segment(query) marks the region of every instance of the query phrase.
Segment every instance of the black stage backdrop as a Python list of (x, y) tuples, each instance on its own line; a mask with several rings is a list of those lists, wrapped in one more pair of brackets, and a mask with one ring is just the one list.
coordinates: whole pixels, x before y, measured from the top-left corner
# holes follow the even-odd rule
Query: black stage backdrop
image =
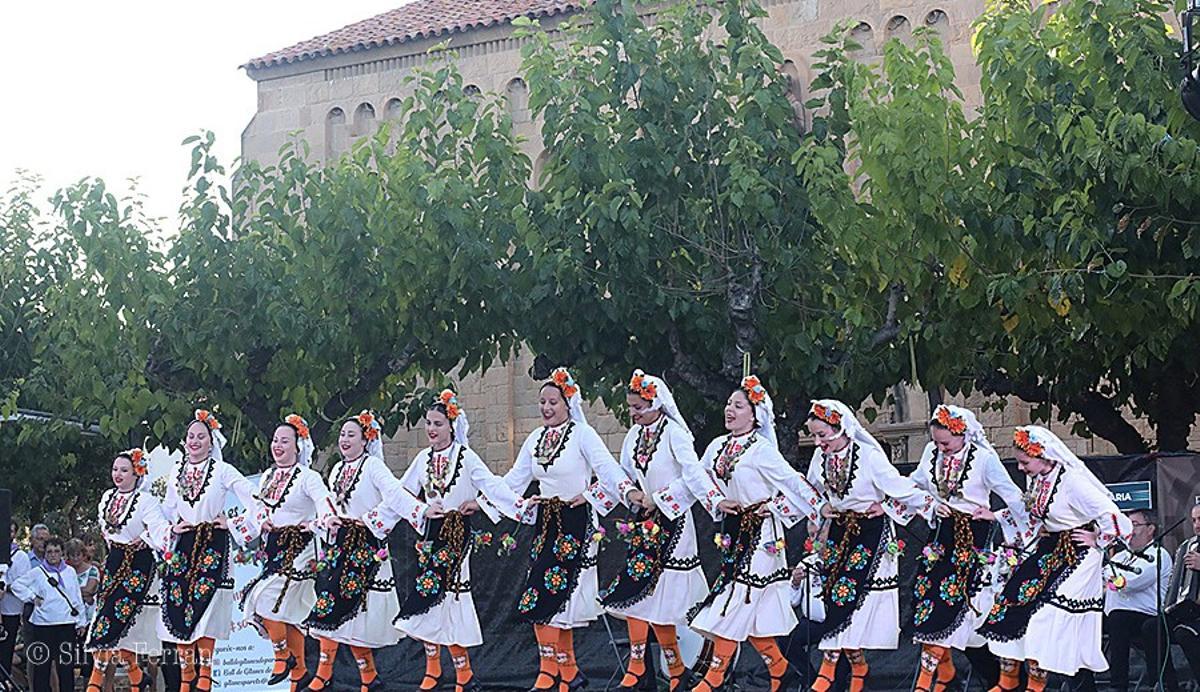
[[(475, 674), (487, 690), (528, 690), (537, 672), (536, 647), (531, 627), (514, 618), (516, 597), (522, 590), (532, 529), (506, 520), (489, 528), (494, 536), (491, 547), (477, 549), (472, 560), (473, 591), (485, 643), (470, 652)], [(1200, 497), (1200, 453), (1099, 457), (1085, 460), (1104, 482), (1150, 480), (1160, 521), (1165, 528), (1185, 516)], [(929, 531), (922, 521), (916, 521), (899, 533), (907, 544), (900, 571), (901, 633), (899, 650), (867, 652), (871, 669), (870, 690), (911, 690), (919, 649), (910, 642), (911, 586), (916, 556)], [(613, 674), (622, 667), (627, 637), (623, 620), (607, 619), (617, 643), (616, 652), (603, 619), (576, 633), (574, 638), (578, 663), (590, 681), (589, 690), (605, 690)], [(425, 669), (422, 645), (409, 639), (375, 653), (378, 670), (387, 690), (415, 690)], [(397, 583), (406, 586), (414, 576), (414, 532), (404, 526), (393, 533), (390, 546)], [(760, 657), (748, 646), (744, 646), (736, 668), (736, 679), (741, 690), (768, 690), (767, 678)], [(713, 540), (714, 525), (701, 510), (694, 508), (702, 564), (710, 578), (717, 572), (718, 556)], [(335, 669), (335, 688), (339, 692), (359, 689), (358, 674), (347, 647), (341, 647)], [(603, 547), (600, 558), (600, 584), (605, 585), (617, 569), (623, 553), (620, 541), (610, 540)], [(795, 563), (804, 542), (803, 523), (787, 535), (790, 562)], [(517, 548), (505, 558), (496, 554), (500, 535), (507, 531), (517, 538)], [(1170, 535), (1165, 543), (1171, 551), (1192, 532), (1187, 520)], [(614, 522), (628, 515), (620, 507), (602, 521), (610, 536), (616, 536)], [(443, 654), (444, 689), (452, 689), (453, 674), (448, 655)], [(1013, 461), (1005, 463), (1021, 488), (1025, 484)], [(1132, 680), (1140, 673), (1141, 658), (1134, 654)], [(961, 654), (955, 659), (963, 675), (970, 669)], [(310, 670), (316, 661), (316, 646), (309, 642)], [(900, 465), (901, 473), (910, 474), (914, 464)], [(479, 514), (477, 524), (489, 523)], [(973, 681), (969, 689), (983, 689)], [(1176, 666), (1185, 665), (1179, 655)]]

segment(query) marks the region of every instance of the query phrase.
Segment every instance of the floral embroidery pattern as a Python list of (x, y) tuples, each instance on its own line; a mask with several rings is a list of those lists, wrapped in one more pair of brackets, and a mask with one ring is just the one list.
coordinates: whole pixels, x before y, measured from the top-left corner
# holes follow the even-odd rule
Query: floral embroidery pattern
[(855, 579), (848, 576), (841, 576), (833, 585), (830, 592), (832, 601), (839, 606), (844, 606), (854, 600), (857, 593), (857, 583)]
[(933, 612), (933, 603), (931, 599), (924, 599), (917, 604), (914, 614), (914, 623), (918, 625), (923, 624), (930, 616)]
[(561, 566), (556, 565), (547, 570), (544, 578), (546, 590), (553, 594), (557, 593), (566, 587), (568, 583), (568, 578), (566, 573)]
[(519, 612), (526, 613), (530, 611), (536, 606), (538, 598), (538, 594), (537, 590), (531, 587), (526, 590), (522, 595), (519, 601), (518, 606)]

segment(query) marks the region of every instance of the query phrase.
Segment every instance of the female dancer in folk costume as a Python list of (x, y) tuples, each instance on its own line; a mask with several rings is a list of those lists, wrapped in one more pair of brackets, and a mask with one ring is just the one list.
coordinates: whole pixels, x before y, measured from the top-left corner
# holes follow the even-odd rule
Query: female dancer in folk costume
[[(539, 481), (540, 496), (527, 502), (521, 521), (535, 524), (535, 536), (526, 583), (517, 607), (519, 617), (533, 625), (539, 648), (539, 673), (532, 690), (578, 690), (588, 684), (575, 663), (572, 629), (585, 626), (600, 617), (596, 560), (598, 544), (590, 539), (597, 525), (588, 504), (601, 514), (607, 514), (619, 501), (640, 502), (643, 496), (621, 470), (597, 432), (587, 424), (578, 387), (566, 369), (558, 367), (541, 387), (539, 404), (543, 425), (529, 434), (505, 480), (515, 493), (522, 495), (533, 480)], [(600, 480), (591, 483), (593, 473)]]
[(820, 514), (831, 521), (828, 540), (822, 549), (825, 583), (823, 597), (826, 613), (826, 633), (819, 646), (825, 653), (813, 690), (824, 692), (832, 685), (838, 660), (843, 652), (851, 662), (850, 692), (864, 690), (868, 668), (863, 649), (896, 649), (899, 642), (898, 553), (892, 521), (906, 524), (916, 515), (932, 520), (935, 499), (899, 473), (876, 440), (863, 428), (847, 405), (835, 400), (813, 401), (806, 424), (816, 444), (807, 477), (826, 497)]
[(723, 419), (729, 433), (715, 439), (706, 450), (701, 463), (715, 480), (716, 487), (698, 499), (714, 519), (725, 515), (717, 539), (723, 554), (721, 569), (705, 599), (693, 607), (688, 615), (692, 628), (713, 639), (711, 661), (704, 677), (693, 689), (699, 692), (713, 692), (721, 687), (740, 642), (748, 640), (761, 655), (770, 675), (770, 691), (780, 690), (788, 665), (774, 638), (787, 635), (799, 624), (790, 603), (790, 576), (783, 537), (785, 527), (795, 524), (803, 515), (815, 521), (820, 501), (817, 491), (779, 454), (772, 399), (757, 377), (750, 374), (728, 398)]
[(172, 529), (161, 513), (159, 500), (139, 486), (148, 469), (146, 455), (142, 449), (131, 449), (117, 455), (112, 464), (113, 487), (104, 493), (99, 504), (99, 525), (108, 550), (96, 603), (96, 612), (89, 626), (85, 647), (93, 656), (93, 669), (87, 684), (88, 691), (102, 689), (107, 669), (118, 662), (127, 664), (131, 689), (141, 692), (152, 685), (138, 665), (137, 655), (159, 655), (162, 648), (156, 631), (160, 615), (156, 557), (150, 545), (164, 545)]
[(321, 476), (310, 468), (314, 447), (307, 422), (300, 415), (290, 414), (274, 431), (270, 448), (274, 466), (262, 475), (257, 495), (256, 518), (264, 534), (265, 561), (262, 572), (243, 589), (242, 608), (246, 622), (259, 622), (272, 644), (275, 656), (274, 666), (267, 684), (274, 685), (290, 677), (293, 691), (303, 687), (307, 673), (304, 654), (305, 637), (300, 628), (316, 601), (314, 585), (316, 553), (314, 531), (332, 515), (331, 496)]
[(471, 590), (470, 571), (473, 514), (482, 508), (494, 523), (498, 518), (497, 510), (510, 518), (517, 519), (525, 503), (502, 480), (491, 472), (480, 457), (469, 447), (469, 422), (453, 391), (445, 389), (428, 409), (425, 418), (425, 430), (431, 445), (416, 455), (400, 482), (411, 493), (443, 511), (445, 515), (431, 520), (424, 531), (425, 540), (417, 543), (418, 574), (407, 590), (394, 625), (404, 634), (423, 643), (426, 654), (426, 671), (419, 690), (438, 689), (441, 675), (441, 646), (448, 647), (455, 670), (455, 692), (472, 692), (482, 689), (471, 668), (467, 648), (482, 645), (482, 636)]
[(980, 614), (989, 611), (992, 593), (983, 589), (987, 577), (986, 551), (990, 550), (996, 523), (987, 519), (992, 492), (999, 496), (1008, 508), (1007, 517), (1022, 526), (1025, 521), (1022, 493), (1009, 476), (972, 411), (955, 406), (938, 405), (929, 422), (931, 439), (911, 477), (916, 486), (934, 496), (937, 525), (919, 559), (914, 589), (914, 641), (923, 645), (916, 688), (917, 692), (942, 691), (955, 678), (952, 649), (965, 650), (981, 619)]
[(636, 506), (638, 520), (628, 525), (626, 566), (601, 594), (601, 602), (608, 612), (627, 621), (631, 648), (628, 668), (618, 690), (640, 689), (645, 667), (646, 644), (651, 626), (668, 664), (671, 692), (683, 684), (685, 669), (677, 643), (676, 626), (685, 623), (686, 610), (704, 598), (709, 588), (700, 565), (695, 527), (689, 513), (696, 496), (705, 496), (716, 490), (695, 452), (693, 437), (665, 381), (636, 369), (628, 386), (627, 400), (634, 423), (622, 444), (620, 464), (645, 496)]
[(380, 688), (372, 650), (397, 643), (401, 637), (391, 624), (399, 610), (391, 563), (386, 546), (386, 536), (401, 518), (421, 532), (430, 507), (408, 493), (384, 463), (381, 424), (373, 413), (365, 411), (341, 424), (338, 446), (342, 458), (331, 470), (329, 480), (334, 514), (326, 523), (337, 531), (323, 555), (319, 555), (315, 606), (304, 622), (318, 637), (320, 649), (319, 664), (308, 690), (321, 690), (331, 686), (333, 666), (339, 644), (349, 645), (359, 670), (362, 692)]
[(260, 530), (251, 512), (226, 516), (226, 496), (233, 492), (245, 508), (254, 508), (254, 487), (242, 474), (222, 459), (222, 447), (226, 444), (220, 425), (212, 412), (197, 409), (186, 431), (184, 458), (174, 473), (169, 475), (161, 511), (173, 525), (173, 544), (164, 559), (165, 563), (162, 580), (162, 611), (158, 631), (161, 640), (176, 643), (181, 667), (183, 689), (207, 691), (212, 688), (212, 659), (215, 640), (228, 638), (231, 632), (234, 595), (230, 567), (230, 537), (243, 547), (259, 535)]
[(1103, 672), (1108, 666), (1100, 647), (1104, 598), (1103, 551), (1114, 543), (1127, 539), (1133, 529), (1129, 519), (1117, 508), (1106, 488), (1054, 434), (1040, 426), (1017, 427), (1014, 437), (1019, 468), (1030, 478), (1024, 497), (1030, 524), (1017, 538), (1027, 552), (1005, 582), (979, 632), (989, 640), (990, 650), (1002, 659), (1000, 685), (994, 689), (1006, 692), (1018, 689), (1021, 661), (1028, 662), (1028, 690), (1044, 690), (1049, 671), (1071, 676), (1083, 669)]

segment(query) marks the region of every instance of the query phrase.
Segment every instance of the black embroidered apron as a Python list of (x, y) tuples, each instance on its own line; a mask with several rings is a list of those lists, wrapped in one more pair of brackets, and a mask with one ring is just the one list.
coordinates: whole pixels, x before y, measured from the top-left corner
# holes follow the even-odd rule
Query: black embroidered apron
[(105, 560), (102, 579), (97, 597), (97, 611), (89, 628), (86, 647), (90, 650), (102, 650), (114, 648), (126, 634), (146, 603), (154, 577), (156, 561), (153, 551), (145, 546), (136, 549), (131, 545), (114, 542), (110, 544), (109, 552)]
[(862, 605), (892, 537), (891, 522), (887, 516), (869, 517), (862, 513), (848, 512), (837, 515), (831, 523), (828, 539), (822, 550), (824, 582), (822, 597), (826, 612), (825, 637), (833, 636), (843, 631), (849, 626), (852, 616)]
[(196, 524), (193, 530), (177, 535), (171, 558), (163, 563), (162, 592), (163, 620), (169, 632), (175, 637), (184, 641), (192, 639), (195, 627), (204, 616), (219, 588), (229, 588), (231, 584), (229, 572), (230, 533), (210, 523)]
[(591, 508), (585, 504), (572, 508), (560, 499), (545, 499), (539, 505), (535, 537), (530, 550), (531, 563), (526, 578), (525, 587), (516, 606), (521, 621), (544, 625), (565, 608), (578, 583), (580, 571), (590, 562), (586, 556), (591, 530)]
[(432, 540), (419, 541), (416, 546), (418, 565), (418, 572), (400, 607), (400, 611), (394, 621), (424, 614), (443, 602), (448, 593), (459, 593), (469, 588), (469, 584), (460, 583), (459, 578), (462, 563), (469, 558), (471, 543), (471, 530), (469, 517), (453, 510), (442, 518), (430, 520), (426, 533)]
[(947, 637), (957, 630), (972, 607), (972, 600), (983, 586), (981, 559), (991, 535), (992, 521), (972, 520), (969, 515), (955, 511), (951, 516), (940, 520), (937, 529), (926, 548), (936, 557), (930, 558), (923, 554), (918, 560), (913, 594), (915, 635), (918, 640), (932, 643)]
[[(628, 608), (643, 600), (652, 594), (680, 539), (688, 514), (684, 513), (676, 520), (669, 519), (655, 508), (637, 524), (627, 540), (626, 556), (623, 568), (600, 594), (600, 603), (606, 607), (620, 610)], [(651, 521), (658, 531), (649, 530), (645, 527), (645, 521)]]
[(1088, 549), (1074, 542), (1069, 531), (1049, 533), (1041, 537), (1031, 553), (1020, 562), (1009, 577), (978, 632), (987, 639), (1004, 642), (1016, 640), (1024, 636), (1031, 617), (1052, 599), (1057, 589), (1083, 559)]
[(333, 631), (353, 619), (365, 606), (368, 594), (380, 569), (379, 553), (385, 543), (373, 535), (364, 524), (356, 522), (348, 522), (339, 527), (333, 544), (326, 547), (324, 567), (318, 571), (315, 584), (316, 600), (312, 611), (303, 624), (318, 630)]
[(246, 599), (255, 586), (272, 575), (282, 575), (285, 579), (278, 597), (272, 607), (272, 612), (277, 614), (290, 585), (295, 581), (312, 580), (315, 573), (309, 569), (296, 569), (294, 563), (313, 540), (312, 534), (300, 526), (285, 526), (276, 528), (268, 533), (264, 548), (266, 558), (262, 570), (242, 591), (238, 600), (244, 612), (247, 606)]

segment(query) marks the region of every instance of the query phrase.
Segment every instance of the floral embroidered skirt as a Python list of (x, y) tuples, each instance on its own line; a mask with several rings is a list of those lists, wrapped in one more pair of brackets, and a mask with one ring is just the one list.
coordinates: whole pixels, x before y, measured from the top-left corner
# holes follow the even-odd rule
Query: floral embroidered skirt
[(583, 626), (597, 619), (601, 612), (598, 600), (598, 581), (596, 565), (597, 545), (590, 538), (595, 525), (590, 506), (570, 507), (560, 499), (545, 500), (539, 505), (534, 539), (530, 549), (530, 564), (524, 588), (518, 599), (517, 614), (523, 621), (569, 629)]
[(470, 518), (452, 511), (442, 519), (431, 520), (425, 534), (431, 538), (417, 542), (417, 568), (415, 577), (408, 587), (394, 626), (403, 634), (427, 643), (473, 647), (483, 643), (480, 625), (471, 592), (470, 573), (471, 531)]
[(790, 571), (787, 565), (785, 551), (778, 549), (776, 541), (783, 537), (783, 527), (774, 516), (760, 517), (751, 506), (738, 515), (729, 515), (723, 519), (718, 538), (729, 537), (722, 547), (722, 566), (706, 598), (691, 609), (689, 617), (691, 627), (701, 633), (739, 642), (752, 637), (784, 636), (799, 623), (790, 604)]
[(157, 631), (157, 624), (160, 617), (159, 586), (154, 552), (148, 548), (135, 549), (127, 545), (113, 543), (106, 558), (95, 613), (89, 626), (86, 644), (87, 651), (110, 650), (127, 650), (141, 654), (156, 655), (162, 650)]
[(826, 631), (819, 648), (823, 650), (854, 649), (896, 649), (899, 642), (898, 559), (888, 548), (895, 534), (891, 521), (886, 515), (872, 518), (858, 513), (845, 513), (833, 519), (828, 539), (822, 550), (825, 580), (822, 598), (826, 612)]
[(314, 585), (316, 552), (312, 534), (296, 526), (278, 528), (268, 534), (265, 547), (266, 559), (262, 573), (243, 590), (243, 622), (249, 623), (255, 617), (295, 625), (302, 624), (311, 611), (316, 600)]
[(320, 567), (315, 585), (316, 599), (313, 609), (303, 623), (311, 628), (311, 635), (349, 645), (374, 648), (395, 644), (402, 637), (391, 624), (399, 611), (399, 601), (396, 593), (391, 562), (383, 548), (383, 542), (373, 536), (363, 524), (354, 523), (340, 526), (335, 539), (318, 558)]
[(230, 574), (230, 538), (228, 530), (209, 524), (197, 524), (193, 530), (176, 536), (173, 549), (164, 561), (161, 591), (162, 608), (157, 630), (161, 640), (181, 644), (190, 644), (201, 638), (227, 639), (231, 633), (234, 602), (233, 581)]
[(1078, 547), (1070, 538), (1070, 530), (1044, 535), (1029, 555), (1017, 565), (999, 593), (979, 633), (988, 640), (989, 649), (998, 656), (1015, 660), (1034, 660), (1045, 670), (1071, 676), (1083, 669), (1099, 672), (1109, 669), (1101, 648), (1104, 593), (1101, 550)]
[(954, 512), (951, 516), (940, 520), (937, 528), (917, 560), (918, 567), (913, 589), (913, 608), (914, 642), (964, 649), (981, 618), (979, 614), (986, 613), (992, 603), (980, 601), (985, 569), (985, 550), (992, 535), (993, 522), (972, 519), (966, 514)]
[(627, 541), (625, 566), (601, 593), (601, 603), (610, 614), (623, 619), (629, 617), (660, 625), (685, 625), (688, 610), (703, 599), (709, 591), (698, 557), (695, 528), (689, 511), (675, 520), (668, 520), (655, 510), (648, 519), (635, 523)]

